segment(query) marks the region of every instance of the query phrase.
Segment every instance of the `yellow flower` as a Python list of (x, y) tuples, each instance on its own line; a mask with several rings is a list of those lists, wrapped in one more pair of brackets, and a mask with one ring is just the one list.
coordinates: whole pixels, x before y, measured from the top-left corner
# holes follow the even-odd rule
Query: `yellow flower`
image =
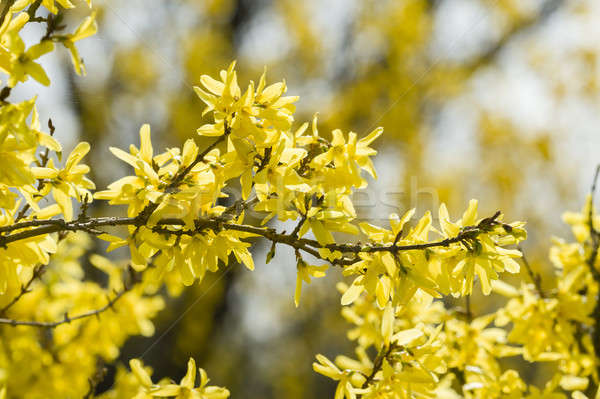
[(182, 379), (180, 384), (166, 383), (153, 384), (147, 369), (143, 367), (142, 361), (135, 359), (130, 360), (130, 366), (133, 373), (136, 377), (141, 387), (135, 399), (149, 399), (157, 397), (173, 397), (179, 399), (195, 398), (210, 399), (224, 399), (229, 397), (229, 391), (224, 388), (207, 385), (209, 380), (206, 373), (203, 369), (199, 368), (198, 371), (200, 375), (200, 385), (195, 388), (195, 383), (197, 370), (194, 359), (190, 358), (188, 362), (187, 374)]
[[(95, 10), (91, 15), (84, 19), (84, 20), (72, 34), (65, 35), (61, 40), (63, 44), (70, 52), (73, 65), (77, 74), (80, 75), (86, 75), (85, 67), (76, 47), (75, 46), (75, 42), (86, 38), (93, 35), (97, 32), (97, 24), (95, 20), (96, 16)], [(68, 0), (63, 0), (64, 2), (68, 2)]]
[(95, 184), (85, 176), (89, 171), (89, 166), (79, 163), (90, 150), (90, 145), (86, 142), (80, 142), (73, 150), (67, 158), (64, 169), (58, 169), (54, 167), (53, 160), (50, 160), (47, 167), (33, 167), (31, 170), (36, 179), (48, 179), (52, 190), (53, 197), (60, 208), (66, 220), (72, 220), (73, 216), (73, 210), (71, 197), (81, 201), (92, 202), (92, 196), (88, 189), (95, 189)]
[(19, 82), (25, 82), (30, 76), (40, 83), (47, 86), (50, 84), (50, 80), (41, 65), (34, 61), (54, 49), (54, 44), (49, 40), (45, 40), (26, 49), (25, 44), (18, 33), (29, 19), (28, 13), (20, 13), (18, 17), (9, 22), (6, 27), (4, 32), (0, 37), (0, 70), (9, 75), (8, 86), (13, 87)]
[(328, 265), (315, 266), (306, 264), (302, 259), (298, 259), (297, 266), (297, 275), (295, 292), (294, 297), (294, 302), (296, 307), (298, 307), (300, 300), (302, 285), (302, 281), (308, 284), (311, 282), (311, 277), (319, 278), (325, 276), (325, 271), (328, 267)]
[(341, 371), (337, 366), (323, 355), (318, 354), (316, 357), (318, 362), (313, 362), (313, 370), (336, 381), (339, 381), (335, 393), (335, 399), (357, 399), (357, 394), (362, 391), (357, 387), (360, 387), (364, 381), (364, 377), (358, 373), (355, 373), (350, 370)]

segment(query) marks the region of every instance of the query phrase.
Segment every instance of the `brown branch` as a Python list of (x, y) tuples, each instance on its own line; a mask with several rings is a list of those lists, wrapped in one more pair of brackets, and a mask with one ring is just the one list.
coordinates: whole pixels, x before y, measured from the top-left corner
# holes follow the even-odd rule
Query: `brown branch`
[(382, 347), (381, 351), (377, 355), (375, 359), (373, 368), (371, 372), (367, 377), (365, 381), (362, 386), (363, 389), (368, 387), (373, 381), (376, 375), (381, 369), (383, 365), (383, 361), (389, 357), (395, 347), (395, 344), (391, 344), (387, 347)]
[(5, 236), (0, 236), (0, 247), (6, 247), (7, 244), (17, 241), (57, 232), (84, 231), (95, 234), (103, 233), (97, 230), (97, 227), (130, 225), (137, 226), (143, 225), (138, 217), (101, 217), (87, 220), (76, 220), (67, 222), (63, 219), (33, 220), (14, 224), (0, 228), (0, 233), (5, 232), (9, 232), (29, 227), (42, 226), (31, 230), (27, 230)]
[[(500, 213), (498, 211), (494, 216), (484, 219), (476, 226), (465, 226), (457, 236), (438, 241), (418, 244), (402, 245), (395, 243), (388, 245), (332, 244), (321, 245), (317, 240), (296, 237), (291, 234), (280, 233), (271, 228), (232, 223), (226, 218), (215, 217), (211, 218), (200, 218), (195, 221), (195, 228), (190, 230), (171, 228), (186, 225), (181, 219), (164, 219), (159, 221), (156, 226), (148, 227), (154, 232), (161, 234), (180, 236), (185, 235), (192, 236), (203, 233), (207, 228), (217, 232), (224, 229), (255, 234), (263, 237), (273, 242), (285, 244), (308, 253), (320, 259), (327, 260), (319, 254), (319, 249), (327, 249), (333, 251), (338, 251), (344, 254), (354, 254), (353, 258), (342, 258), (330, 262), (342, 266), (349, 265), (357, 262), (359, 253), (387, 252), (396, 253), (403, 251), (420, 250), (436, 247), (446, 247), (455, 243), (469, 243), (498, 223), (496, 219)], [(146, 225), (146, 218), (139, 217), (105, 217), (68, 221), (61, 219), (35, 220), (18, 223), (0, 228), (0, 233), (13, 232), (8, 235), (0, 235), (0, 247), (4, 248), (10, 243), (56, 232), (83, 231), (93, 234), (100, 234), (104, 232), (98, 228), (108, 226), (133, 226), (141, 228)], [(37, 227), (33, 229), (15, 232), (30, 227)]]
[(505, 34), (495, 43), (475, 59), (466, 65), (467, 70), (476, 71), (481, 67), (487, 65), (492, 62), (513, 39), (535, 28), (550, 18), (565, 2), (564, 0), (548, 0), (541, 5), (539, 13), (529, 18), (525, 18), (518, 22)]
[(144, 225), (153, 213), (158, 207), (160, 204), (162, 199), (166, 193), (171, 193), (180, 185), (185, 178), (198, 163), (203, 162), (205, 157), (215, 148), (228, 137), (231, 132), (231, 128), (225, 123), (224, 134), (220, 136), (211, 144), (201, 152), (197, 154), (196, 158), (186, 167), (175, 175), (172, 180), (165, 189), (165, 194), (162, 195), (157, 202), (153, 203), (152, 202), (145, 206), (143, 210), (138, 215), (138, 219), (142, 220)]

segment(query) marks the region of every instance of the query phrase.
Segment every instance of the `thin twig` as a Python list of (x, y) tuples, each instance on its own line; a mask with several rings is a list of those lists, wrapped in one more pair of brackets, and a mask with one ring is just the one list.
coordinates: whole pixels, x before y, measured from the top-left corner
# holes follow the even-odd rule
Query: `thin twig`
[[(186, 235), (193, 236), (201, 233), (206, 229), (217, 231), (224, 229), (251, 233), (279, 243), (286, 244), (314, 255), (318, 254), (318, 249), (327, 249), (340, 252), (357, 254), (362, 253), (387, 252), (395, 253), (403, 251), (416, 250), (422, 250), (435, 247), (447, 247), (455, 243), (460, 243), (476, 239), (478, 235), (488, 231), (490, 223), (496, 223), (494, 217), (485, 219), (476, 226), (465, 227), (457, 236), (438, 241), (418, 244), (400, 245), (327, 244), (323, 245), (315, 240), (304, 238), (298, 238), (288, 234), (280, 233), (271, 228), (232, 223), (218, 217), (200, 218), (195, 221), (196, 228), (191, 230), (178, 229), (172, 230), (165, 226), (182, 226), (186, 223), (179, 219), (164, 219), (158, 222), (157, 226), (150, 228), (156, 233), (172, 235)], [(0, 235), (0, 247), (5, 247), (10, 243), (47, 234), (65, 231), (83, 231), (93, 234), (99, 234), (103, 232), (97, 228), (108, 226), (130, 226), (143, 227), (147, 223), (144, 219), (137, 217), (102, 217), (83, 220), (66, 221), (62, 219), (38, 220), (33, 220), (0, 227), (0, 233), (13, 232), (8, 235)], [(355, 259), (339, 260), (339, 264), (353, 264)], [(36, 226), (34, 229), (16, 232), (14, 231)]]
[(189, 165), (176, 175), (167, 187), (167, 192), (170, 189), (176, 188), (196, 165), (201, 162), (203, 162), (205, 157), (222, 142), (228, 137), (231, 132), (231, 128), (225, 124), (225, 130), (223, 135), (219, 136), (216, 140), (197, 155), (193, 162), (192, 161)]
[(535, 286), (537, 293), (541, 298), (545, 298), (545, 295), (542, 289), (541, 279), (541, 275), (539, 273), (535, 273), (532, 268), (521, 246), (517, 248), (522, 254), (521, 259), (527, 271), (530, 278)]
[(395, 347), (394, 343), (386, 347), (384, 346), (378, 354), (375, 359), (373, 368), (371, 372), (367, 377), (362, 386), (363, 389), (368, 387), (372, 382), (377, 374), (381, 369), (383, 365), (383, 361), (389, 357)]
[(132, 288), (133, 284), (131, 285), (125, 285), (123, 289), (116, 293), (114, 298), (108, 300), (107, 304), (100, 308), (79, 314), (75, 316), (69, 316), (67, 312), (62, 319), (51, 322), (46, 322), (30, 320), (18, 320), (6, 318), (0, 318), (0, 324), (4, 324), (14, 326), (27, 326), (45, 328), (54, 328), (60, 325), (70, 323), (74, 321), (87, 318), (93, 316), (97, 316), (111, 308)]
[(89, 399), (95, 397), (96, 388), (97, 388), (99, 384), (103, 381), (107, 374), (108, 370), (105, 366), (103, 361), (99, 358), (97, 361), (96, 369), (94, 373), (88, 380), (89, 387), (88, 392), (84, 395), (83, 399)]
[(32, 292), (30, 288), (34, 281), (42, 276), (45, 270), (45, 265), (39, 265), (34, 267), (32, 276), (25, 284), (21, 286), (21, 290), (10, 302), (0, 309), (0, 316), (4, 316), (9, 309), (23, 297), (26, 293)]

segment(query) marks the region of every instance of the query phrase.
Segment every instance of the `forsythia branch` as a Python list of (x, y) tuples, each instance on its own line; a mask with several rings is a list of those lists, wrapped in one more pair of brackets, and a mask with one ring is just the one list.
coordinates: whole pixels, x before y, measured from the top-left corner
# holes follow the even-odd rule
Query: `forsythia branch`
[[(184, 221), (177, 219), (164, 219), (158, 222), (156, 226), (150, 227), (155, 233), (174, 235), (186, 235), (193, 236), (202, 233), (205, 229), (220, 230), (224, 229), (255, 234), (263, 237), (273, 242), (284, 244), (311, 254), (318, 258), (322, 258), (317, 249), (325, 249), (358, 255), (360, 253), (387, 252), (395, 253), (403, 251), (420, 250), (436, 247), (446, 247), (452, 244), (474, 239), (497, 223), (498, 212), (494, 216), (484, 219), (476, 226), (467, 226), (456, 236), (442, 240), (419, 244), (401, 245), (394, 243), (390, 245), (332, 244), (321, 245), (317, 240), (302, 238), (297, 238), (295, 233), (290, 234), (280, 233), (271, 228), (259, 227), (243, 224), (230, 223), (220, 217), (208, 218), (200, 218), (195, 221), (196, 228), (192, 230), (171, 230), (166, 226), (184, 226)], [(0, 227), (0, 234), (32, 227), (37, 228), (0, 236), (0, 247), (5, 248), (8, 244), (18, 241), (56, 232), (83, 231), (93, 234), (100, 234), (105, 233), (97, 228), (108, 226), (132, 226), (141, 227), (146, 226), (147, 218), (143, 211), (136, 217), (102, 217), (83, 220), (65, 221), (64, 219), (34, 220), (17, 223), (9, 226)], [(348, 265), (356, 262), (358, 258), (343, 258), (332, 262), (342, 265)]]

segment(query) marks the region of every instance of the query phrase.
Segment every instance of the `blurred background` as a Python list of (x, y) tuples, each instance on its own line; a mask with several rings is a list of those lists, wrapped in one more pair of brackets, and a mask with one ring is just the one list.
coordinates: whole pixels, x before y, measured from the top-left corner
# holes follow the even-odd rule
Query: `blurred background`
[[(266, 64), (270, 82), (286, 78), (289, 95), (299, 95), (297, 126), (319, 112), (320, 132), (327, 135), (334, 127), (364, 135), (377, 126), (385, 127), (385, 134), (376, 144), (379, 179), (354, 199), (362, 219), (387, 224), (387, 214), (417, 208), (419, 215), (445, 201), (453, 218), (459, 217), (471, 197), (479, 199), (482, 217), (501, 209), (509, 220), (527, 220), (529, 237), (523, 249), (534, 269), (542, 272), (546, 286), (552, 286), (551, 267), (546, 259), (551, 235), (570, 237), (560, 218), (563, 210), (580, 208), (589, 189), (600, 146), (600, 2), (589, 0), (133, 0), (93, 0), (99, 12), (99, 34), (77, 44), (89, 71), (86, 78), (75, 77), (65, 51), (42, 58), (53, 84), (49, 90), (31, 81), (15, 90), (13, 100), (39, 95), (41, 119), (51, 117), (67, 154), (79, 140), (93, 143), (88, 163), (94, 166), (92, 178), (100, 189), (131, 171), (109, 153), (108, 146), (126, 147), (139, 142), (138, 129), (144, 123), (151, 123), (155, 149), (178, 145), (195, 134), (202, 121), (203, 104), (192, 91), (201, 74), (215, 75), (236, 58), (241, 87), (258, 78)], [(173, 297), (158, 318), (156, 337), (131, 340), (122, 351), (122, 360), (140, 356), (155, 369), (155, 376), (183, 377), (187, 358), (191, 356), (208, 371), (214, 384), (227, 386), (236, 398), (330, 398), (334, 384), (310, 369), (315, 354), (351, 354), (334, 282), (342, 278), (336, 269), (304, 289), (300, 309), (294, 309), (295, 262), (292, 253), (280, 250), (268, 266), (263, 263), (268, 249), (256, 243), (256, 270), (252, 273), (234, 265)], [(493, 299), (473, 301), (475, 315), (493, 310)], [(91, 213), (106, 214), (101, 203), (95, 203)]]

